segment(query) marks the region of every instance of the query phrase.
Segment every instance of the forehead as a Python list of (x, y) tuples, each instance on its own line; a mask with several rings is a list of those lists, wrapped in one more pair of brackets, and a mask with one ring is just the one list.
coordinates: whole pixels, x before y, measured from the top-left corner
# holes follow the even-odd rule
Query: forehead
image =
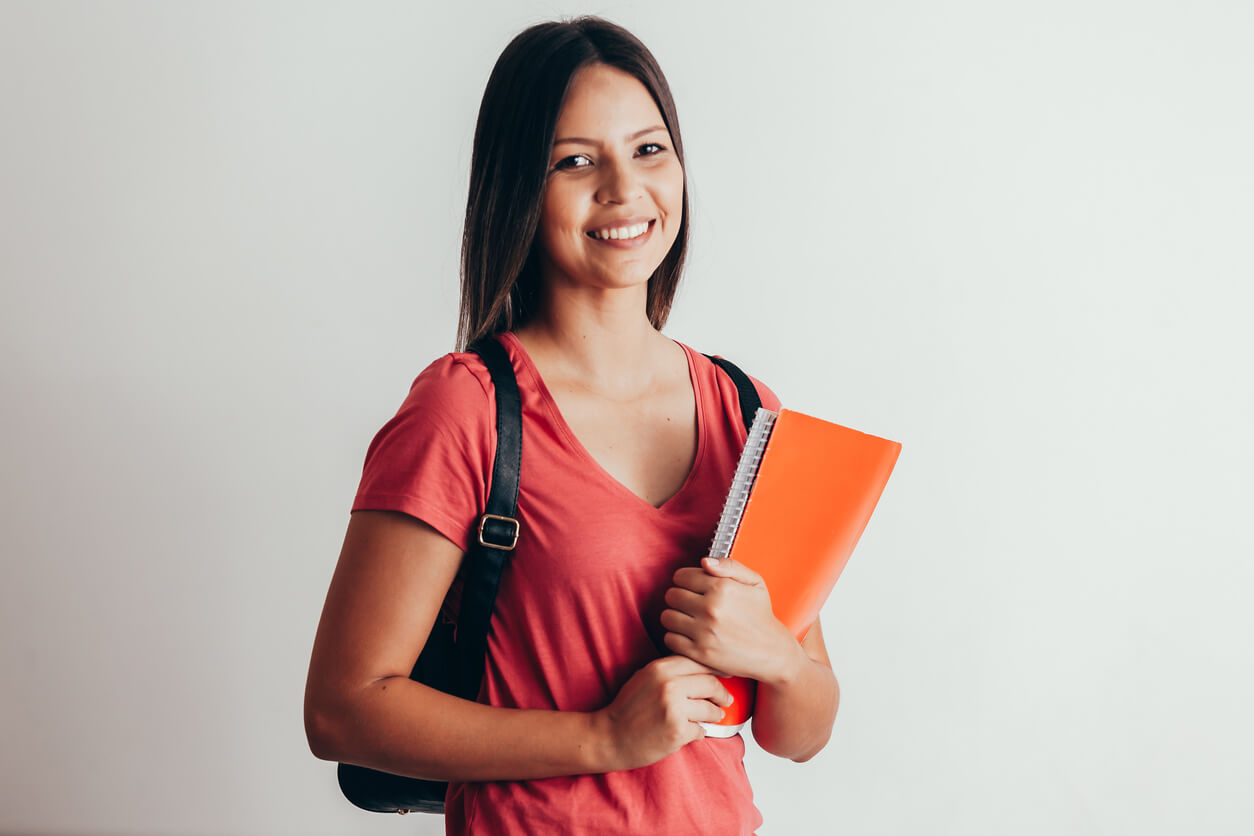
[(633, 129), (637, 130), (655, 124), (665, 123), (648, 89), (632, 75), (604, 64), (593, 64), (581, 68), (572, 79), (557, 122), (557, 138), (567, 135), (588, 136), (592, 133), (622, 134)]

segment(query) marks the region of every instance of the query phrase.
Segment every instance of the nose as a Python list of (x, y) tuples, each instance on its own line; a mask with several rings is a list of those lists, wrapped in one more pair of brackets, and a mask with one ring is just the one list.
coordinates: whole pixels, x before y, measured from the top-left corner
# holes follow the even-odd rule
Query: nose
[(602, 178), (596, 193), (596, 202), (612, 204), (628, 204), (643, 194), (643, 187), (638, 172), (633, 166), (631, 160), (607, 160), (602, 163)]

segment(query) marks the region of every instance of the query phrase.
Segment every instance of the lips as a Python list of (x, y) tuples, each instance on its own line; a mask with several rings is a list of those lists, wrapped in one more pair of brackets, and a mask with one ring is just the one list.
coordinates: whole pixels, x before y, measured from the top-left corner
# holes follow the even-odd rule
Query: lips
[[(635, 249), (643, 246), (650, 240), (656, 224), (654, 219), (635, 226), (602, 228), (587, 233), (588, 237), (596, 244), (617, 249)], [(608, 237), (604, 238), (596, 236), (595, 232), (615, 234), (622, 234), (622, 229), (633, 233), (641, 228), (644, 230), (629, 237)]]
[(630, 240), (647, 234), (656, 219), (641, 216), (618, 219), (601, 225), (586, 232), (588, 236), (597, 240)]

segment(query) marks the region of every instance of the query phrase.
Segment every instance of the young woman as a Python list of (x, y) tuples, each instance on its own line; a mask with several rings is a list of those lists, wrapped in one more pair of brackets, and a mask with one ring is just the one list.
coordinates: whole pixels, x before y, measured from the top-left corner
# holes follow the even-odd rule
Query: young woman
[[(597, 17), (532, 26), (509, 43), (488, 81), (476, 130), (464, 241), (460, 345), (491, 335), (505, 346), (519, 382), (524, 419), (518, 511), (522, 531), (498, 592), (478, 702), (443, 694), (407, 678), (441, 606), (455, 613), (458, 570), (486, 501), (496, 440), (492, 381), (477, 354), (454, 351), (421, 372), (399, 411), (372, 443), (315, 642), (306, 695), (306, 727), (315, 755), (401, 774), (450, 781), (445, 813), (448, 833), (752, 833), (761, 823), (744, 770), (742, 738), (707, 739), (699, 722), (719, 720), (731, 699), (715, 673), (759, 680), (752, 733), (764, 750), (802, 762), (827, 742), (840, 696), (817, 621), (800, 644), (771, 614), (768, 591), (755, 573), (733, 562), (704, 559), (745, 434), (734, 383), (706, 357), (661, 334), (683, 265), (688, 217), (682, 145), (672, 95), (651, 53), (628, 32)], [(754, 380), (765, 407), (779, 408), (773, 392)]]

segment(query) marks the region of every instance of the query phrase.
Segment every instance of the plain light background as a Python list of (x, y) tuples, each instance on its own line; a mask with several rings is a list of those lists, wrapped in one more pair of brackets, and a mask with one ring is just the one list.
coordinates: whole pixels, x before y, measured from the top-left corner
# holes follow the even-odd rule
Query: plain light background
[(4, 554), (0, 592), (0, 832), (31, 834), (361, 834), (442, 833), (441, 819), (359, 813), (339, 797), (332, 766), (309, 755), (300, 712), (309, 651), (369, 439), (399, 406), (414, 375), (454, 343), (460, 227), (478, 99), (499, 51), (524, 26), (560, 15), (599, 12), (641, 36), (669, 75), (681, 116), (693, 213), (691, 260), (667, 333), (701, 350), (724, 354), (772, 386), (788, 406), (903, 442), (905, 450), (878, 510), (823, 616), (844, 698), (829, 747), (802, 766), (747, 748), (764, 834), (1239, 834), (1254, 828), (1253, 617), (1251, 310), (1254, 272), (1254, 8), (1244, 2), (1085, 2), (500, 3), (4, 2), (0, 7), (0, 491)]

